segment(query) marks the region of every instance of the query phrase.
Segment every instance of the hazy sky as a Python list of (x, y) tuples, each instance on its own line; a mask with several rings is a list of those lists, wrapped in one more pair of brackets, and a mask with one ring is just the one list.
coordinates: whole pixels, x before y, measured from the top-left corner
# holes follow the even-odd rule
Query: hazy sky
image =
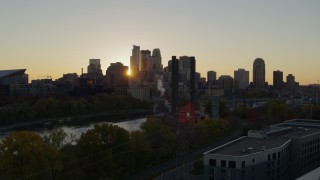
[(162, 62), (165, 66), (172, 55), (180, 56), (185, 55), (196, 57), (196, 69), (205, 77), (208, 70), (215, 70), (218, 76), (228, 74), (233, 76), (233, 71), (239, 68), (244, 68), (250, 71), (250, 80), (252, 80), (252, 65), (255, 58), (260, 57), (265, 60), (267, 80), (272, 85), (272, 71), (277, 70), (282, 70), (285, 76), (291, 72), (301, 84), (316, 83), (320, 78), (320, 0), (241, 0), (235, 1), (224, 0), (218, 1), (208, 0), (87, 0), (9, 0), (0, 2), (0, 56), (1, 64), (0, 69), (9, 69), (26, 68), (31, 80), (48, 74), (56, 78), (61, 77), (63, 73), (75, 72), (80, 74), (82, 68), (86, 71), (90, 58), (100, 58), (104, 73), (110, 63), (120, 61), (129, 66), (132, 45), (140, 45), (141, 49), (147, 49), (160, 48), (162, 55)]

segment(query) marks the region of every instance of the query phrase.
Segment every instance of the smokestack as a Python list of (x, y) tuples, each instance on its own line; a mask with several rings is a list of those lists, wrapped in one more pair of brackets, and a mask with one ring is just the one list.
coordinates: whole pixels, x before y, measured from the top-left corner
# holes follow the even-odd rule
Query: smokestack
[(176, 59), (176, 56), (172, 56), (172, 74), (171, 87), (172, 91), (171, 95), (172, 103), (171, 101), (172, 109), (172, 113), (176, 113), (178, 109), (178, 98), (179, 100), (178, 93), (178, 88), (179, 78), (178, 80), (179, 74), (179, 61), (180, 60)]

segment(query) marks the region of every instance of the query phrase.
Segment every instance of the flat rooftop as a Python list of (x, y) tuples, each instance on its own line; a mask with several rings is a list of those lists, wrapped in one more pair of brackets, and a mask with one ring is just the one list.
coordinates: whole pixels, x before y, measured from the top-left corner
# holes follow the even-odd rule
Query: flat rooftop
[[(313, 134), (320, 133), (320, 129), (319, 128), (301, 127), (292, 126), (292, 128), (291, 129), (287, 131), (279, 132), (268, 135), (268, 137), (273, 138), (301, 138), (306, 137)], [(286, 126), (288, 125), (284, 125), (282, 126)], [(281, 126), (283, 125), (278, 125)]]
[(232, 156), (243, 156), (268, 150), (280, 147), (290, 140), (290, 138), (274, 138), (266, 139), (258, 138), (244, 137), (239, 139), (228, 144), (223, 145), (217, 148), (210, 151), (208, 152), (211, 154), (227, 155)]

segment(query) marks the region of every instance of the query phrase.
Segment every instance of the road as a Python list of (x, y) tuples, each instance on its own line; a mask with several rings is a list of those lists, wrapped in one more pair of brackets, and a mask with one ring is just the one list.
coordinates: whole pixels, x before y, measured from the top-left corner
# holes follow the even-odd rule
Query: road
[(230, 141), (238, 138), (242, 136), (243, 128), (247, 126), (247, 122), (241, 121), (235, 131), (226, 138), (222, 139), (219, 141), (211, 145), (201, 149), (193, 152), (187, 155), (184, 159), (177, 162), (175, 158), (162, 164), (144, 170), (144, 171), (137, 174), (128, 178), (129, 179), (153, 179), (157, 180), (168, 179), (177, 179), (181, 178), (186, 179), (191, 179), (193, 178), (189, 176), (189, 172), (192, 168), (193, 162), (203, 157), (203, 153), (217, 147), (222, 145)]

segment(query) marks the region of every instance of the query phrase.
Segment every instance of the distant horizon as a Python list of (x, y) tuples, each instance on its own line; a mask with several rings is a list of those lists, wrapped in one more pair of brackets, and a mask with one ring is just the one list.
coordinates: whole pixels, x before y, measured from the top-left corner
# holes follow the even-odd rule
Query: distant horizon
[(114, 0), (106, 1), (93, 0), (89, 2), (84, 0), (56, 1), (47, 2), (38, 0), (22, 1), (13, 0), (0, 2), (0, 19), (2, 23), (0, 31), (0, 51), (1, 69), (9, 69), (26, 68), (30, 79), (36, 79), (40, 76), (51, 76), (56, 79), (67, 73), (81, 73), (81, 67), (86, 72), (89, 60), (94, 58), (101, 59), (101, 63), (104, 73), (110, 63), (121, 62), (125, 65), (129, 66), (132, 45), (139, 45), (141, 50), (159, 48), (161, 52), (163, 66), (167, 66), (167, 62), (174, 56), (195, 56), (197, 62), (196, 69), (202, 77), (206, 77), (206, 72), (212, 70), (217, 72), (217, 77), (224, 75), (234, 76), (234, 69), (243, 68), (250, 72), (250, 83), (252, 79), (253, 61), (257, 58), (264, 59), (266, 67), (266, 80), (268, 84), (272, 84), (273, 71), (279, 70), (283, 72), (284, 78), (289, 74), (293, 74), (296, 81), (302, 85), (317, 84), (320, 79), (320, 35), (320, 1), (314, 0), (303, 1), (295, 0), (275, 1), (256, 1), (244, 0), (240, 2), (235, 2), (200, 0), (174, 0), (152, 1), (144, 0), (134, 1), (128, 0), (118, 1)]
[[(74, 73), (76, 73), (80, 77), (82, 68), (81, 70), (80, 68), (80, 72), (66, 72), (62, 74), (61, 75), (57, 74), (58, 75), (53, 76), (48, 73), (40, 74), (35, 75), (34, 73), (28, 73), (28, 69), (26, 68), (12, 68), (10, 69), (0, 69), (3, 70), (9, 70), (22, 69), (26, 69), (26, 74), (30, 75), (29, 76), (29, 83), (33, 80), (41, 79), (45, 79), (50, 76), (53, 80), (56, 80), (64, 76), (63, 75), (63, 74)], [(106, 73), (107, 68), (109, 67), (111, 63), (115, 63), (119, 62), (126, 66), (128, 66), (130, 70), (130, 64), (125, 64), (124, 62), (118, 61), (110, 62), (108, 66), (103, 65), (103, 63), (102, 59), (98, 58), (89, 58), (91, 59), (87, 59), (87, 66), (83, 67), (83, 73), (87, 73), (87, 67), (89, 64), (89, 60), (92, 59), (100, 59), (101, 66), (106, 68), (104, 70), (102, 67), (102, 72), (104, 76)], [(290, 73), (286, 74), (285, 72), (280, 69), (276, 69), (278, 70), (272, 70), (272, 75), (274, 71), (279, 71), (283, 72), (283, 81), (286, 82), (286, 79), (287, 75), (292, 74), (295, 78), (296, 82), (300, 83), (299, 85), (316, 85), (320, 83), (317, 81), (313, 83), (307, 84), (303, 84), (301, 83), (296, 80), (297, 78), (294, 74)], [(234, 74), (220, 74), (215, 70), (208, 70), (208, 71), (204, 73), (199, 72), (196, 68), (196, 72), (200, 73), (202, 78), (203, 77), (207, 79), (207, 72), (209, 71), (215, 71), (217, 74), (217, 80), (220, 76), (227, 75), (228, 75), (234, 78)], [(249, 83), (251, 83), (253, 78), (252, 79), (252, 74), (253, 66), (251, 70), (239, 67), (239, 68), (234, 69), (234, 71), (241, 69), (243, 69), (247, 71), (249, 71)], [(169, 60), (164, 63), (162, 58), (163, 69), (164, 68), (168, 66), (168, 62)], [(270, 82), (266, 79), (266, 83), (268, 83), (268, 85), (273, 85), (273, 80), (272, 78)], [(267, 65), (266, 61), (261, 57), (256, 57), (252, 62), (252, 67), (253, 65), (253, 61), (258, 58), (259, 58), (263, 59), (266, 65), (266, 68), (267, 69)], [(176, 56), (178, 59), (183, 56), (190, 56), (188, 55), (183, 55), (179, 56), (173, 55), (171, 56)], [(152, 50), (148, 49), (140, 49), (143, 50), (148, 50), (152, 51), (154, 48)], [(197, 64), (197, 57), (195, 57), (196, 61)], [(160, 49), (159, 47), (160, 51), (161, 53), (161, 47)], [(266, 75), (267, 74), (267, 70), (266, 69)], [(274, 76), (270, 77), (273, 78), (273, 77)], [(135, 45), (138, 46), (140, 45)]]

